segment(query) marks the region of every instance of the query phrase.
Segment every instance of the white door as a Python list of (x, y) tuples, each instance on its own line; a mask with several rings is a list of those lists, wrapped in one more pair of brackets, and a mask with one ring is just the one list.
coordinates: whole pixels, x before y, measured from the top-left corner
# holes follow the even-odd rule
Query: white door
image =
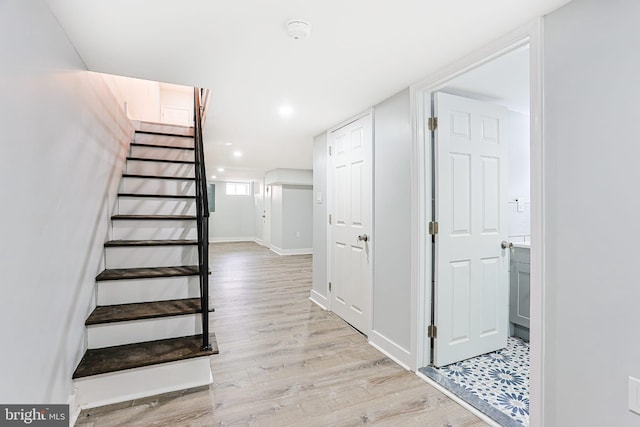
[(506, 347), (508, 328), (508, 272), (509, 252), (500, 246), (507, 238), (507, 206), (506, 193), (507, 163), (507, 111), (503, 107), (443, 93), (435, 93), (434, 98), (434, 113), (438, 120), (435, 136), (435, 210), (438, 229), (435, 239), (435, 289), (434, 302), (436, 334), (434, 345), (434, 365), (442, 366)]
[(329, 143), (330, 148), (331, 198), (330, 252), (331, 272), (331, 310), (364, 334), (368, 334), (369, 326), (371, 283), (371, 263), (372, 247), (370, 222), (371, 214), (371, 181), (372, 122), (370, 114), (359, 119), (331, 133)]

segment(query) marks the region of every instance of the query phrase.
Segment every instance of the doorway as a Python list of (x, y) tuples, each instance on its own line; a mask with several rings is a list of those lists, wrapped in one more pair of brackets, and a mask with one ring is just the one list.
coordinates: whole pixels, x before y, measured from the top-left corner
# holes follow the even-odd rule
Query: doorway
[[(530, 135), (531, 51), (528, 37), (456, 74), (433, 85), (422, 92), (425, 140), (429, 149), (424, 154), (425, 163), (429, 164), (425, 178), (425, 220), (431, 221), (426, 263), (432, 267), (422, 276), (431, 283), (424, 286), (424, 332), (419, 338), (423, 347), (419, 371), (502, 425), (528, 425), (530, 396), (528, 386), (529, 370), (516, 372), (507, 367), (497, 371), (495, 361), (525, 357), (529, 361), (529, 256), (531, 236), (531, 218)], [(457, 382), (449, 380), (474, 375), (472, 367), (482, 365), (481, 358), (488, 361), (491, 372)], [(508, 141), (508, 154), (495, 152), (500, 140)], [(495, 390), (504, 390), (507, 383), (515, 384), (517, 393), (510, 390), (503, 396)], [(466, 149), (473, 146), (477, 149), (483, 145), (490, 148), (489, 152), (471, 152)], [(474, 125), (481, 141), (473, 144)], [(503, 154), (510, 167), (504, 169)], [(445, 134), (455, 136), (446, 141)], [(495, 110), (503, 109), (501, 117)], [(428, 117), (438, 117), (437, 123)]]

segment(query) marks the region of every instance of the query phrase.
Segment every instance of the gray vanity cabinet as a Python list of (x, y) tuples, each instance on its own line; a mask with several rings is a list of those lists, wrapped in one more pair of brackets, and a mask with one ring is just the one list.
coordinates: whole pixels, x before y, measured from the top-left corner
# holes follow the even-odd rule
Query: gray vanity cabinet
[(510, 264), (510, 298), (509, 319), (513, 327), (513, 335), (529, 340), (530, 312), (530, 248), (516, 247), (512, 249)]

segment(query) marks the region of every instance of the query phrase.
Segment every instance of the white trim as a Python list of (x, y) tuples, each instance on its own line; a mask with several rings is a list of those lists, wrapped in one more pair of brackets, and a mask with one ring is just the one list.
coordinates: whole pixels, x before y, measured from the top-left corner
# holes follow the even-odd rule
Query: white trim
[[(326, 131), (326, 141), (325, 148), (326, 152), (325, 173), (326, 178), (325, 185), (326, 220), (325, 224), (326, 228), (326, 270), (327, 274), (326, 279), (329, 284), (332, 280), (332, 235), (331, 231), (332, 227), (329, 221), (331, 215), (333, 204), (332, 200), (333, 196), (332, 192), (334, 179), (333, 176), (333, 163), (332, 156), (328, 154), (332, 147), (331, 142), (332, 140), (331, 130)], [(327, 288), (327, 310), (332, 311), (332, 297), (331, 292)]]
[(532, 218), (531, 231), (533, 244), (531, 255), (531, 305), (532, 321), (531, 325), (530, 418), (531, 427), (543, 426), (544, 382), (544, 331), (545, 327), (544, 308), (545, 297), (544, 266), (545, 247), (543, 218), (545, 181), (544, 176), (543, 101), (543, 76), (542, 63), (543, 55), (543, 18), (539, 18), (442, 69), (411, 86), (413, 142), (414, 161), (412, 165), (412, 230), (419, 240), (412, 245), (412, 297), (415, 296), (415, 306), (411, 308), (412, 320), (412, 351), (418, 366), (426, 366), (430, 358), (429, 340), (425, 337), (426, 326), (430, 319), (430, 311), (425, 308), (431, 306), (430, 293), (427, 287), (431, 256), (429, 240), (424, 228), (430, 207), (425, 204), (429, 199), (426, 194), (431, 188), (430, 167), (421, 155), (430, 152), (431, 140), (425, 132), (425, 114), (430, 111), (430, 94), (446, 85), (449, 81), (498, 57), (518, 47), (529, 44), (530, 58), (531, 154), (531, 182)]
[(69, 426), (74, 426), (78, 419), (82, 410), (78, 404), (76, 398), (75, 387), (73, 393), (69, 395), (69, 397), (67, 400), (67, 405), (69, 405)]
[(416, 373), (418, 377), (419, 377), (439, 391), (457, 403), (465, 409), (482, 420), (484, 422), (488, 424), (493, 427), (501, 427), (500, 425), (483, 413), (459, 397), (425, 375), (418, 371)]
[(283, 249), (278, 247), (274, 245), (269, 245), (268, 248), (273, 252), (277, 254), (282, 256), (297, 255), (309, 255), (313, 254), (313, 248), (309, 248), (287, 249)]
[(327, 297), (312, 289), (310, 293), (309, 299), (314, 303), (324, 310), (329, 310), (328, 307), (328, 301)]
[(545, 150), (544, 129), (544, 118), (543, 31), (543, 17), (530, 24), (529, 34), (530, 56), (530, 70), (531, 91), (530, 95), (531, 109), (531, 158), (530, 162), (531, 178), (531, 242), (531, 261), (530, 282), (531, 290), (530, 311), (531, 315), (530, 330), (530, 427), (537, 427), (547, 425), (544, 417), (545, 391), (545, 367), (544, 362), (545, 356), (544, 335), (546, 328), (546, 321), (544, 308), (546, 303), (545, 254), (544, 196), (546, 188), (544, 154)]
[(384, 354), (405, 369), (409, 371), (414, 371), (411, 367), (412, 358), (411, 357), (411, 353), (390, 340), (376, 331), (371, 331), (368, 337), (369, 341), (369, 344)]

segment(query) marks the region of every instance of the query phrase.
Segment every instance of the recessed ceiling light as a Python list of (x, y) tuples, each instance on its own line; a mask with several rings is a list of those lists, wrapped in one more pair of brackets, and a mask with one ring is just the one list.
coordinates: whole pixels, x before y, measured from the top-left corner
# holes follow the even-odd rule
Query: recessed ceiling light
[(216, 179), (216, 176), (214, 175), (210, 177), (212, 178), (210, 179)]
[(226, 146), (230, 146), (233, 144), (230, 142), (225, 142), (224, 145)]
[(234, 151), (233, 154), (234, 157), (242, 157), (242, 153), (239, 151)]
[(220, 172), (224, 172), (224, 168), (218, 168), (217, 171)]
[(293, 114), (293, 108), (289, 105), (282, 105), (281, 107), (280, 105), (279, 111), (280, 115), (287, 117)]

